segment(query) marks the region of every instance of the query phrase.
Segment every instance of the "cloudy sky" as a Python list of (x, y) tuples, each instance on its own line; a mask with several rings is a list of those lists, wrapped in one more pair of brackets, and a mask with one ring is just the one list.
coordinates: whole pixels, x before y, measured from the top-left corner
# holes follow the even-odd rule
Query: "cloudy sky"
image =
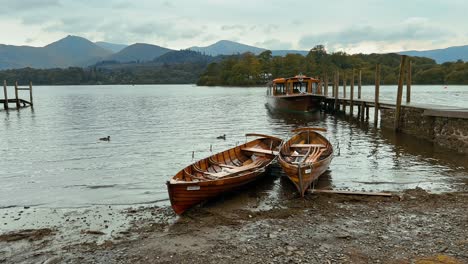
[(220, 40), (225, 39), (270, 49), (301, 49), (308, 50), (318, 44), (324, 44), (329, 51), (345, 51), (351, 53), (361, 52), (365, 53), (410, 50), (421, 50), (468, 44), (468, 0), (363, 0), (359, 1), (337, 0), (318, 1), (314, 0), (238, 0), (234, 1), (220, 0), (54, 0), (0, 0), (0, 44), (42, 46), (69, 35), (78, 35), (94, 41), (106, 41), (115, 43), (130, 44), (138, 42), (149, 43), (175, 49), (182, 49), (192, 46), (205, 46)]

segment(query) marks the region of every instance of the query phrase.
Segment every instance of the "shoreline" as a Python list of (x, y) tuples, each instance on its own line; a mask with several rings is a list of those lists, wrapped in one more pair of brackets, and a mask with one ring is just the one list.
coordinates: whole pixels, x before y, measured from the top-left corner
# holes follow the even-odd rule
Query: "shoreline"
[[(55, 226), (30, 229), (19, 229), (9, 233), (0, 232), (0, 263), (62, 263), (169, 263), (281, 263), (285, 262), (336, 263), (411, 263), (429, 259), (435, 263), (468, 263), (468, 191), (466, 187), (458, 192), (431, 194), (419, 188), (402, 191), (399, 198), (328, 194), (308, 194), (305, 199), (298, 198), (294, 193), (285, 193), (278, 199), (274, 199), (253, 187), (233, 195), (227, 195), (192, 209), (182, 216), (176, 216), (169, 206), (150, 205), (121, 208), (98, 207), (91, 210), (57, 212), (57, 216), (65, 222)], [(30, 208), (21, 210), (26, 218)]]

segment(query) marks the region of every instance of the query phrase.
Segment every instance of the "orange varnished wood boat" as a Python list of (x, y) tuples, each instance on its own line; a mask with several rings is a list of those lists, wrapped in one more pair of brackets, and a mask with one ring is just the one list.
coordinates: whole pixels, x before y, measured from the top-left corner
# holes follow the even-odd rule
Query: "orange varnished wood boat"
[(267, 107), (273, 110), (277, 110), (289, 112), (312, 112), (320, 109), (320, 98), (314, 95), (321, 94), (320, 80), (300, 74), (296, 76), (288, 78), (278, 78), (273, 80), (267, 90)]
[(168, 191), (172, 207), (176, 214), (180, 214), (195, 205), (224, 193), (235, 190), (257, 179), (265, 174), (267, 168), (277, 157), (282, 140), (276, 137), (260, 134), (248, 134), (245, 136), (256, 136), (260, 138), (248, 142), (244, 144), (216, 154), (196, 162), (186, 167), (180, 171), (167, 182)]
[(285, 173), (296, 187), (303, 198), (305, 192), (316, 179), (327, 170), (333, 157), (333, 148), (329, 141), (317, 131), (327, 131), (323, 128), (300, 128), (292, 131), (297, 133), (283, 144), (280, 150), (278, 161)]

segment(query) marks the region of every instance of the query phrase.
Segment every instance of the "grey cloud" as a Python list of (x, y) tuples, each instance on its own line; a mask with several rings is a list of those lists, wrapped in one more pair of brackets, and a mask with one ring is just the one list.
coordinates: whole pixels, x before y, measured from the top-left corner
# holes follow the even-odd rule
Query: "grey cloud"
[(289, 49), (292, 47), (292, 43), (291, 42), (287, 42), (281, 41), (277, 39), (271, 39), (260, 42), (255, 43), (255, 45), (260, 47), (272, 50), (278, 50)]
[(268, 34), (274, 33), (274, 32), (278, 30), (279, 26), (275, 24), (268, 24), (264, 26), (264, 32)]
[(2, 10), (5, 12), (13, 11), (17, 12), (30, 11), (28, 10), (39, 9), (48, 8), (61, 5), (59, 0), (18, 0), (14, 1), (8, 0), (0, 0), (0, 6), (2, 7), (0, 10)]
[(221, 28), (221, 30), (226, 31), (236, 30), (240, 30), (242, 31), (246, 30), (246, 27), (242, 25), (222, 25)]
[(62, 18), (55, 22), (52, 22), (51, 24), (44, 27), (44, 30), (50, 32), (63, 32), (71, 34), (85, 33), (91, 30), (97, 26), (94, 21), (87, 19), (83, 17), (75, 17), (71, 16)]
[(335, 45), (335, 44), (346, 45), (355, 44), (363, 42), (393, 41), (416, 40), (429, 40), (446, 38), (454, 35), (452, 32), (429, 25), (425, 20), (410, 20), (412, 21), (407, 21), (390, 28), (378, 28), (370, 26), (358, 26), (349, 28), (336, 32), (330, 32), (305, 36), (300, 39), (299, 44), (303, 47), (310, 47), (320, 43), (324, 44)]

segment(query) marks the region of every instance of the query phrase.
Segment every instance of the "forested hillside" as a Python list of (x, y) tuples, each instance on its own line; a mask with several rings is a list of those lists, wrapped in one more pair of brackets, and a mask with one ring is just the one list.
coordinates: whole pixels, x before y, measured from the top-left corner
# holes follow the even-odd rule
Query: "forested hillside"
[[(317, 45), (305, 56), (297, 54), (289, 54), (283, 57), (272, 55), (271, 51), (265, 51), (257, 56), (251, 53), (229, 57), (218, 63), (211, 63), (200, 77), (197, 85), (220, 85), (235, 86), (264, 85), (268, 78), (290, 77), (300, 73), (310, 76), (322, 76), (327, 73), (330, 79), (335, 70), (340, 70), (341, 79), (344, 75), (349, 79), (353, 69), (362, 70), (362, 84), (374, 84), (375, 64), (381, 63), (381, 84), (397, 84), (400, 60), (401, 56), (397, 54), (358, 54), (350, 55), (343, 52), (327, 53), (322, 45)], [(461, 61), (438, 64), (432, 59), (420, 57), (411, 57), (413, 68), (413, 84), (468, 84), (468, 64)]]

